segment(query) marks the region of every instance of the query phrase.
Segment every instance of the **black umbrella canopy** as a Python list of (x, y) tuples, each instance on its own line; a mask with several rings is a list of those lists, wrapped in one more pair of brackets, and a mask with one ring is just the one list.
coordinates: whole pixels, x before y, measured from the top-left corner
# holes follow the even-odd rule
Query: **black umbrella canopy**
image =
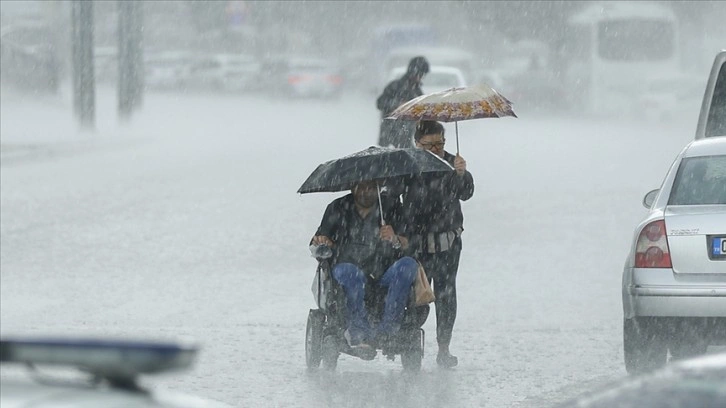
[(422, 149), (408, 148), (372, 147), (341, 158), (328, 161), (318, 166), (300, 187), (297, 193), (328, 192), (337, 192), (350, 189), (357, 183), (364, 181), (384, 181), (401, 177), (431, 172), (446, 172), (453, 171), (452, 166), (434, 154)]

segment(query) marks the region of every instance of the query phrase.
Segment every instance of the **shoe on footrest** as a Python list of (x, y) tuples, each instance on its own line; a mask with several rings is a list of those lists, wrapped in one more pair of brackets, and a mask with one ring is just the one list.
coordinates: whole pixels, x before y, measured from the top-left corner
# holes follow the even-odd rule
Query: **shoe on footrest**
[(363, 341), (353, 341), (348, 330), (344, 331), (344, 337), (347, 343), (350, 348), (350, 354), (360, 358), (364, 360), (373, 360), (377, 354), (376, 349)]

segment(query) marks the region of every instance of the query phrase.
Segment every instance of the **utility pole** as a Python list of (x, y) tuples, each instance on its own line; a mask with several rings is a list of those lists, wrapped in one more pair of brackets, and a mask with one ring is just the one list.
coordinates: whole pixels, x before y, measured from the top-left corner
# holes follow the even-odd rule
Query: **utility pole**
[(119, 0), (118, 5), (119, 17), (118, 28), (119, 72), (118, 95), (118, 110), (120, 118), (127, 120), (133, 111), (141, 106), (143, 94), (143, 60), (142, 39), (143, 17), (142, 9), (143, 1)]
[(93, 2), (88, 0), (72, 0), (72, 28), (73, 34), (72, 38), (73, 70), (74, 112), (82, 127), (86, 129), (93, 129), (95, 125), (95, 89), (94, 66), (94, 52), (93, 35), (94, 31), (93, 16)]

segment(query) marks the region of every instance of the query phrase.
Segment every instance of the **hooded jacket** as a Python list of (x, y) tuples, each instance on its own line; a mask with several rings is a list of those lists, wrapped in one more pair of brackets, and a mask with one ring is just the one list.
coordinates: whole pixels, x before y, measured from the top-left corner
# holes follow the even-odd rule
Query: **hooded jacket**
[(400, 78), (389, 83), (377, 100), (377, 108), (381, 111), (382, 119), (386, 117), (402, 104), (422, 95), (423, 93), (420, 87), (420, 83), (416, 78), (429, 72), (429, 65), (427, 60), (421, 56), (417, 56), (410, 60), (405, 74)]
[(381, 117), (384, 118), (388, 116), (397, 108), (402, 104), (424, 94), (420, 87), (420, 83), (416, 81), (411, 73), (407, 71), (401, 78), (391, 81), (386, 87), (381, 95), (377, 98), (377, 107), (381, 112)]

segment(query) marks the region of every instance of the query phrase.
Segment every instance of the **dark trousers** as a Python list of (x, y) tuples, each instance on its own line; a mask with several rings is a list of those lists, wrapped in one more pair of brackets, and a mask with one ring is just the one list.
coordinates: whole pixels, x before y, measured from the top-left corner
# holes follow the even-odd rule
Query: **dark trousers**
[(459, 237), (454, 242), (452, 248), (447, 251), (429, 254), (429, 253), (419, 254), (419, 260), (423, 265), (430, 283), (433, 280), (433, 288), (436, 299), (435, 303), (437, 327), (437, 343), (443, 345), (449, 345), (452, 337), (452, 333), (457, 313), (456, 280), (462, 245)]
[(413, 140), (416, 122), (412, 121), (394, 120), (384, 120), (381, 121), (378, 145), (385, 147), (391, 145), (398, 148), (407, 148), (414, 147)]
[(355, 265), (350, 263), (344, 263), (338, 264), (333, 268), (332, 275), (343, 288), (346, 295), (346, 316), (349, 325), (348, 329), (353, 343), (358, 343), (373, 339), (375, 332), (383, 334), (393, 334), (399, 331), (406, 304), (418, 271), (418, 263), (412, 257), (402, 257), (389, 267), (379, 281), (380, 285), (387, 288), (387, 294), (385, 298), (383, 316), (377, 328), (372, 328), (369, 323), (367, 310), (365, 304), (366, 283), (367, 279), (363, 271)]

